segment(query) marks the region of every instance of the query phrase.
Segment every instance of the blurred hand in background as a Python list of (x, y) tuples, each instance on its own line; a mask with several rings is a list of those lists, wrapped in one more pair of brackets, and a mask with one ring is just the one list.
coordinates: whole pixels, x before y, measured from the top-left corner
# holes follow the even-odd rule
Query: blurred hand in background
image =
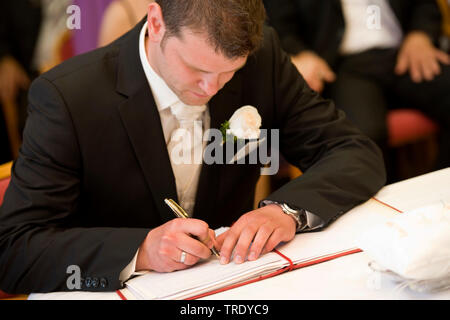
[(304, 78), (313, 91), (322, 92), (326, 83), (330, 83), (335, 81), (336, 76), (326, 61), (312, 51), (306, 51), (303, 51), (297, 55), (292, 57), (292, 61)]
[(450, 56), (446, 53), (436, 48), (427, 34), (423, 32), (412, 32), (405, 37), (405, 38), (399, 52), (395, 69), (395, 73), (398, 75), (403, 75), (408, 71), (412, 80), (417, 83), (424, 81), (431, 81), (442, 72), (440, 64), (450, 65)]

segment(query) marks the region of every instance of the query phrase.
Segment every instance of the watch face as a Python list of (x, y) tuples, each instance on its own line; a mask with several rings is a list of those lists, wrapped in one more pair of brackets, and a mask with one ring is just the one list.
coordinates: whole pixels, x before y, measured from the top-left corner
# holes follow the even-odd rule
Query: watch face
[(280, 205), (284, 213), (293, 217), (296, 221), (297, 227), (297, 231), (300, 231), (306, 228), (307, 224), (305, 211), (303, 209), (299, 210), (296, 210), (291, 208), (286, 204), (284, 203)]

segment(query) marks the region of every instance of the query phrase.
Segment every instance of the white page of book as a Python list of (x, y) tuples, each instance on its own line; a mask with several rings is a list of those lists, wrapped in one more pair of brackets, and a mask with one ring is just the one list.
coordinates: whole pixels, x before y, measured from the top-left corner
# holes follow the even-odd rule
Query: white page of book
[(225, 265), (221, 265), (218, 259), (214, 256), (207, 260), (200, 263), (189, 269), (168, 273), (164, 273), (150, 272), (127, 281), (127, 286), (129, 290), (138, 295), (138, 298), (153, 299), (167, 299), (175, 294), (192, 289), (213, 286), (217, 283), (234, 283), (233, 278), (242, 278), (242, 274), (251, 277), (267, 269), (271, 270), (279, 268), (280, 262), (283, 263), (284, 258), (275, 253), (271, 252), (254, 261), (248, 261), (242, 264), (236, 264), (233, 262)]

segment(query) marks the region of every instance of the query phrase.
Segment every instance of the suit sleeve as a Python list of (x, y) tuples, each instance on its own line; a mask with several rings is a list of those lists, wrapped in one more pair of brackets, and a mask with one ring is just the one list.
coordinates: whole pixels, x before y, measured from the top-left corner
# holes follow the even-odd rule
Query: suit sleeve
[(268, 20), (268, 24), (276, 30), (280, 39), (281, 45), (286, 52), (292, 55), (298, 54), (301, 51), (309, 49), (308, 45), (303, 41), (299, 32), (301, 28), (299, 25), (299, 17), (295, 1), (263, 0), (267, 12)]
[(381, 152), (374, 142), (364, 135), (346, 119), (345, 115), (341, 110), (337, 109), (332, 101), (324, 99), (311, 90), (291, 62), (289, 56), (281, 50), (277, 38), (273, 34), (274, 88), (274, 102), (275, 112), (280, 130), (280, 151), (288, 161), (299, 168), (304, 173), (298, 178), (291, 181), (268, 196), (267, 200), (278, 202), (284, 202), (293, 207), (304, 209), (320, 217), (324, 222), (325, 226), (342, 214), (373, 196), (385, 183), (385, 169)]
[(149, 230), (141, 229), (111, 228), (82, 228), (78, 218), (77, 205), (79, 201), (82, 161), (73, 125), (63, 99), (54, 84), (41, 77), (32, 84), (29, 95), (29, 113), (19, 157), (13, 166), (11, 180), (0, 214), (0, 289), (10, 293), (27, 293), (36, 292), (67, 291), (68, 270), (69, 266), (77, 266), (81, 271), (82, 283), (81, 290), (98, 291), (112, 291), (121, 287), (119, 275), (123, 268), (130, 262)]

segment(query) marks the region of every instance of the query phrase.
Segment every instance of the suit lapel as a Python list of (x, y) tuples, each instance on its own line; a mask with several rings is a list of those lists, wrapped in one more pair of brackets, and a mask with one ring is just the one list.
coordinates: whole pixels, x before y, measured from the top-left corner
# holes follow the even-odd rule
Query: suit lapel
[(152, 193), (154, 200), (160, 214), (164, 222), (174, 218), (173, 214), (164, 202), (164, 198), (171, 198), (178, 201), (177, 196), (174, 176), (172, 170), (170, 161), (165, 142), (158, 111), (148, 86), (144, 86), (138, 93), (131, 97), (123, 104), (119, 107), (119, 111), (126, 130), (130, 139), (131, 144), (136, 154), (137, 159)]
[(118, 62), (117, 91), (129, 98), (118, 107), (119, 112), (140, 166), (150, 189), (159, 214), (164, 222), (174, 218), (173, 214), (164, 202), (164, 198), (172, 198), (178, 202), (175, 181), (161, 125), (159, 113), (150, 89), (141, 64), (139, 54), (139, 34), (143, 26), (145, 19), (131, 31), (122, 44)]
[(211, 128), (219, 129), (222, 123), (230, 119), (232, 115), (237, 109), (241, 107), (242, 99), (242, 73), (238, 72), (228, 84), (212, 98), (209, 104), (209, 109), (211, 117)]
[[(194, 211), (196, 218), (206, 221), (207, 223), (214, 224), (215, 218), (212, 213), (214, 212), (218, 193), (220, 189), (221, 177), (222, 169), (224, 165), (218, 164), (208, 165), (204, 163), (203, 164), (197, 191)], [(238, 72), (228, 84), (212, 98), (209, 104), (209, 109), (211, 120), (210, 129), (220, 129), (221, 124), (230, 118), (235, 111), (242, 106), (242, 73)]]

